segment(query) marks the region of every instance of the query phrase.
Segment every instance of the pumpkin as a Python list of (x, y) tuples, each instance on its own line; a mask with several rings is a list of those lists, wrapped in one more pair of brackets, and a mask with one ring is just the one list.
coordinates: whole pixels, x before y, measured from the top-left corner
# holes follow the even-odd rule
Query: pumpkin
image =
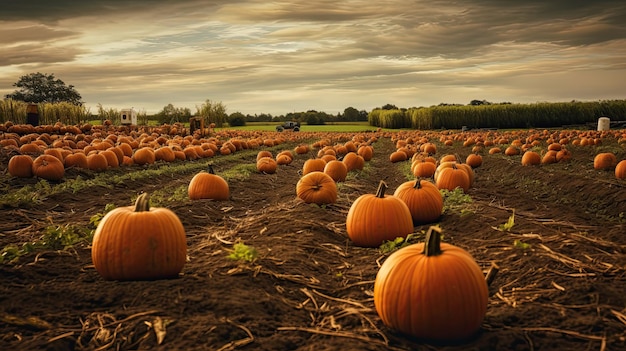
[(86, 156), (87, 160), (87, 168), (91, 170), (96, 172), (100, 172), (106, 170), (108, 166), (108, 162), (106, 157), (102, 153), (96, 152), (95, 152)]
[(301, 155), (305, 154), (309, 152), (309, 146), (305, 144), (302, 144), (295, 147), (294, 150), (296, 154)]
[(50, 155), (42, 154), (33, 160), (32, 169), (33, 175), (47, 180), (57, 181), (63, 179), (65, 172), (64, 164), (56, 157)]
[(392, 152), (389, 157), (390, 162), (395, 163), (404, 161), (408, 159), (408, 158), (407, 154), (403, 151), (401, 151), (397, 150), (397, 151)]
[(541, 162), (543, 164), (552, 164), (557, 163), (557, 151), (552, 150), (548, 150), (543, 156)]
[(357, 154), (363, 157), (364, 161), (370, 161), (373, 157), (373, 149), (371, 146), (367, 145), (360, 145), (357, 150)]
[(514, 146), (510, 146), (506, 148), (504, 153), (508, 156), (512, 156), (519, 155), (520, 153), (520, 151), (518, 147)]
[(325, 165), (324, 169), (324, 173), (328, 174), (335, 182), (343, 182), (347, 178), (348, 170), (344, 162), (336, 160), (331, 160)]
[(324, 171), (325, 166), (327, 162), (322, 159), (318, 158), (316, 159), (308, 159), (304, 162), (302, 170), (302, 174), (305, 175), (309, 173), (317, 171), (322, 172)]
[(154, 150), (150, 147), (142, 147), (134, 151), (132, 158), (134, 163), (135, 164), (142, 165), (155, 163), (156, 158), (155, 155)]
[(277, 165), (289, 165), (293, 160), (293, 158), (286, 154), (278, 154), (276, 157), (275, 162), (276, 160)]
[(8, 171), (11, 176), (16, 177), (25, 178), (29, 178), (33, 176), (33, 158), (28, 155), (13, 155), (9, 160), (8, 167)]
[(617, 164), (615, 168), (615, 176), (619, 179), (626, 179), (626, 160), (623, 160), (618, 163)]
[(385, 181), (380, 181), (376, 194), (365, 194), (360, 196), (354, 201), (349, 210), (347, 215), (346, 224), (347, 234), (356, 246), (369, 247), (378, 247), (385, 241), (394, 240), (399, 237), (404, 237), (413, 232), (413, 220), (409, 209), (405, 202), (397, 197), (385, 194), (387, 187)]
[(176, 277), (185, 265), (187, 248), (185, 230), (180, 220), (176, 214), (167, 208), (150, 208), (148, 194), (144, 193), (138, 197), (134, 206), (116, 208), (106, 214), (101, 220), (97, 227), (93, 238), (92, 251), (92, 261), (98, 273), (106, 280), (144, 280)]
[(474, 153), (468, 155), (465, 163), (469, 165), (472, 168), (476, 168), (481, 166), (483, 161), (482, 156), (478, 154)]
[(401, 332), (419, 338), (442, 341), (464, 340), (470, 337), (478, 331), (486, 314), (489, 294), (487, 284), (481, 269), (471, 255), (462, 248), (446, 243), (441, 243), (439, 229), (432, 227), (427, 231), (425, 242), (403, 247), (389, 256), (381, 266), (375, 279), (374, 290), (374, 306), (384, 324)]
[(172, 162), (176, 159), (176, 156), (173, 149), (170, 147), (164, 146), (154, 150), (155, 160), (155, 161), (159, 161)]
[(462, 188), (464, 192), (468, 191), (471, 185), (471, 180), (467, 171), (462, 169), (457, 164), (453, 164), (449, 167), (442, 168), (436, 177), (436, 184), (439, 189), (446, 189), (452, 191), (458, 187)]
[(276, 155), (276, 159), (277, 159), (281, 156), (287, 156), (291, 159), (293, 160), (295, 156), (294, 155), (290, 150), (285, 150), (280, 152)]
[(111, 150), (111, 148), (108, 149), (100, 152), (100, 154), (104, 156), (105, 157), (107, 162), (107, 166), (110, 168), (118, 168), (119, 166), (119, 160), (117, 154)]
[(433, 177), (437, 167), (435, 163), (427, 161), (424, 159), (420, 160), (412, 161), (411, 169), (414, 176), (420, 178), (420, 177), (427, 178)]
[(257, 171), (263, 173), (269, 174), (273, 174), (276, 172), (277, 168), (277, 162), (271, 157), (262, 157), (256, 162)]
[(458, 160), (458, 159), (457, 155), (452, 154), (449, 154), (442, 156), (439, 161), (440, 163), (451, 162), (457, 162)]
[(617, 159), (614, 153), (608, 152), (598, 153), (594, 158), (594, 169), (599, 170), (611, 170), (615, 167), (617, 163)]
[(206, 172), (197, 173), (191, 180), (188, 186), (188, 195), (191, 200), (205, 199), (220, 200), (228, 200), (230, 195), (229, 190), (229, 186), (225, 179), (220, 176), (215, 174), (213, 167), (209, 164)]
[(296, 196), (307, 203), (314, 203), (319, 205), (335, 203), (337, 199), (337, 188), (335, 182), (329, 175), (323, 172), (311, 172), (301, 177), (301, 178), (296, 185)]
[(538, 165), (540, 164), (542, 159), (539, 153), (530, 150), (525, 152), (522, 156), (521, 160), (521, 164), (524, 166), (529, 166)]
[(257, 153), (256, 161), (257, 161), (264, 157), (268, 157), (273, 158), (273, 155), (270, 151), (266, 150), (262, 150)]
[(75, 152), (65, 157), (64, 162), (65, 168), (74, 167), (85, 169), (89, 168), (88, 167), (88, 164), (87, 157), (83, 152)]
[(44, 154), (50, 155), (55, 157), (59, 159), (62, 162), (64, 162), (64, 156), (61, 148), (57, 148), (53, 147), (54, 148), (49, 148), (44, 150)]
[(441, 216), (443, 209), (443, 198), (439, 190), (436, 185), (426, 180), (422, 180), (418, 178), (414, 181), (408, 181), (400, 185), (395, 191), (393, 195), (399, 198), (405, 202), (410, 210), (414, 225), (434, 222)]
[(348, 172), (350, 172), (354, 170), (361, 170), (364, 168), (365, 164), (365, 160), (362, 156), (357, 154), (358, 153), (350, 152), (343, 157), (342, 161), (346, 165)]

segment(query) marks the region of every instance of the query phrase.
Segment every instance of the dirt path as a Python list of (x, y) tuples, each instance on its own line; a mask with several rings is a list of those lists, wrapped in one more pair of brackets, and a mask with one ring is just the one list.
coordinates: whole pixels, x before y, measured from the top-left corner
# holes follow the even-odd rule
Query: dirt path
[[(41, 252), (22, 257), (17, 265), (0, 265), (0, 349), (41, 350), (95, 349), (230, 350), (330, 350), (349, 349), (372, 350), (535, 350), (626, 349), (626, 244), (624, 218), (626, 207), (626, 184), (614, 181), (608, 173), (588, 170), (593, 151), (584, 148), (576, 149), (571, 163), (537, 167), (521, 167), (519, 159), (500, 155), (486, 155), (482, 166), (476, 170), (476, 181), (469, 194), (473, 201), (461, 211), (449, 211), (440, 218), (446, 241), (469, 250), (485, 272), (494, 261), (502, 268), (492, 285), (487, 316), (478, 336), (462, 345), (434, 345), (396, 333), (382, 324), (373, 307), (373, 284), (380, 263), (388, 256), (375, 249), (353, 247), (345, 232), (345, 218), (352, 202), (363, 193), (374, 193), (381, 178), (389, 184), (389, 194), (407, 178), (387, 157), (395, 148), (390, 138), (382, 138), (374, 144), (376, 154), (363, 171), (352, 174), (339, 188), (338, 203), (322, 207), (304, 204), (295, 197), (295, 184), (307, 155), (298, 156), (290, 166), (281, 166), (274, 175), (253, 173), (247, 180), (230, 182), (230, 201), (179, 201), (168, 206), (181, 218), (187, 232), (189, 259), (179, 279), (131, 282), (103, 281), (92, 266), (88, 245), (60, 252)], [(17, 237), (26, 240), (36, 239), (48, 223), (88, 223), (90, 216), (103, 210), (106, 204), (127, 205), (138, 192), (180, 188), (188, 183), (193, 173), (121, 184), (111, 189), (98, 187), (78, 194), (63, 193), (52, 196), (39, 208), (3, 209), (0, 215), (1, 244), (11, 243)], [(257, 249), (259, 258), (251, 264), (226, 258), (233, 244), (240, 241)], [(254, 163), (252, 155), (219, 164), (217, 171), (224, 171), (238, 163)], [(509, 231), (497, 230), (515, 211), (515, 224)], [(457, 145), (439, 151), (468, 155), (468, 149)], [(417, 234), (429, 226), (415, 227)], [(524, 250), (515, 242), (530, 245)]]

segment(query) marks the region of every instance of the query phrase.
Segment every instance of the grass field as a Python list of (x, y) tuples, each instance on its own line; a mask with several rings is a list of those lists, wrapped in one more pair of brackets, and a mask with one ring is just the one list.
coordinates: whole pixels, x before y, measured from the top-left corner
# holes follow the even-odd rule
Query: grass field
[[(312, 125), (302, 124), (300, 130), (308, 132), (354, 132), (373, 131), (377, 128), (369, 125), (368, 122), (343, 122), (341, 123), (331, 123), (323, 125)], [(216, 128), (215, 131), (224, 130), (247, 130), (270, 131), (275, 131), (277, 126), (282, 124), (279, 122), (248, 122), (246, 126), (236, 127), (231, 127), (227, 125), (222, 128)], [(102, 125), (102, 120), (92, 120), (88, 122), (93, 125)], [(155, 126), (159, 125), (153, 120), (149, 120), (149, 126)], [(189, 123), (182, 123), (188, 128)]]
[[(300, 128), (301, 131), (310, 132), (354, 132), (373, 131), (377, 128), (369, 125), (368, 122), (345, 122), (341, 123), (320, 125), (312, 125), (302, 124)], [(216, 128), (216, 130), (228, 129), (245, 130), (275, 131), (277, 126), (281, 123), (269, 122), (252, 122), (245, 125), (247, 126), (237, 127), (232, 127)], [(288, 129), (284, 132), (290, 132)]]

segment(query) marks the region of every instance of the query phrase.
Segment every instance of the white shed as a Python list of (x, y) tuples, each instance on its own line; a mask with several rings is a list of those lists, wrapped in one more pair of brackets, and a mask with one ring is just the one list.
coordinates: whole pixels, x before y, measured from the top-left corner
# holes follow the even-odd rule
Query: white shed
[(131, 108), (132, 109), (122, 109), (120, 113), (120, 121), (122, 125), (137, 125), (137, 114), (135, 110)]

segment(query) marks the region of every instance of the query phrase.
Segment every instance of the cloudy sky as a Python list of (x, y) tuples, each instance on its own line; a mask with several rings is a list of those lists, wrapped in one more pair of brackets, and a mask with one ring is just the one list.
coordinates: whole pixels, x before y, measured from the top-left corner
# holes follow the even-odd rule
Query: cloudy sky
[(20, 1), (3, 2), (0, 14), (0, 94), (5, 95), (14, 91), (13, 84), (23, 75), (36, 72), (49, 73), (74, 86), (93, 113), (98, 105), (118, 109), (129, 107), (152, 114), (170, 103), (177, 107), (189, 107), (192, 112), (207, 99), (225, 104), (228, 112), (285, 114), (313, 109), (335, 114), (349, 107), (367, 111), (389, 103), (399, 107), (430, 106), (444, 102), (466, 104), (475, 99), (497, 102), (529, 103), (543, 101), (626, 99), (626, 3), (622, 0), (526, 0), (522, 1), (476, 0), (445, 1), (431, 0), (277, 0), (219, 0), (215, 1), (101, 0), (80, 1), (60, 0)]

